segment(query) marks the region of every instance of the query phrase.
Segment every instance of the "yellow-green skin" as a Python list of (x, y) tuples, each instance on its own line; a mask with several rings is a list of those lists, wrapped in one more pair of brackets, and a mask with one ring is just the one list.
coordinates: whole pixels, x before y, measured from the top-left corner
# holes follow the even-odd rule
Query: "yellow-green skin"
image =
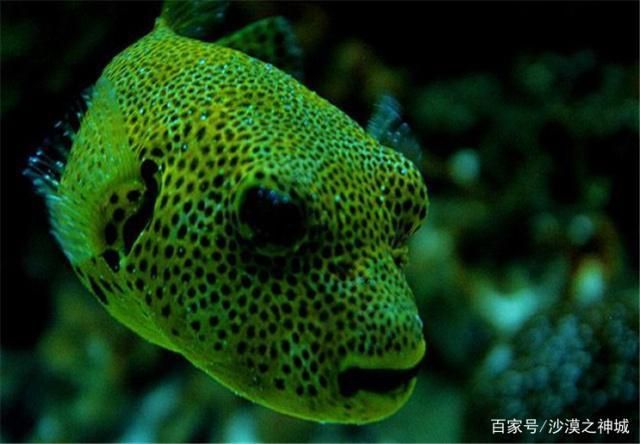
[[(160, 19), (154, 31), (118, 55), (104, 70), (74, 143), (57, 192), (57, 204), (51, 206), (54, 230), (77, 273), (113, 316), (149, 341), (179, 353), (236, 393), (288, 415), (319, 421), (361, 423), (377, 420), (396, 412), (410, 396), (415, 380), (390, 393), (378, 394), (363, 390), (345, 398), (339, 392), (337, 376), (345, 368), (406, 369), (418, 364), (425, 351), (422, 326), (412, 294), (401, 271), (407, 239), (426, 215), (427, 191), (419, 172), (401, 154), (380, 144), (342, 112), (280, 70), (235, 50), (175, 35)], [(272, 249), (255, 246), (237, 217), (243, 191), (256, 185), (279, 191), (305, 206), (307, 228), (303, 238), (289, 248)], [(151, 182), (157, 187), (152, 216), (128, 249), (122, 239), (125, 222), (136, 213)], [(158, 169), (142, 172), (144, 162)]]

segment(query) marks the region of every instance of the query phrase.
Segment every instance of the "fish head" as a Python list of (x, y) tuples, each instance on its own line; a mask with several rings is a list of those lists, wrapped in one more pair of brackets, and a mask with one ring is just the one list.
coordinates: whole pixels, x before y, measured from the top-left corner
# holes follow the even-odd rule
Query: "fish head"
[[(362, 423), (386, 417), (401, 407), (413, 390), (415, 371), (425, 352), (421, 320), (402, 270), (407, 254), (407, 240), (425, 218), (428, 204), (425, 183), (415, 166), (398, 152), (379, 144), (343, 113), (282, 73), (257, 65), (262, 70), (250, 76), (271, 80), (252, 93), (261, 97), (247, 109), (228, 105), (223, 118), (209, 111), (211, 123), (206, 132), (219, 139), (217, 143), (191, 144), (180, 160), (167, 167), (165, 174), (172, 177), (165, 202), (177, 202), (167, 210), (166, 219), (178, 217), (177, 237), (186, 253), (177, 265), (184, 266), (184, 258), (197, 256), (202, 271), (194, 276), (202, 282), (184, 279), (191, 286), (206, 285), (206, 291), (198, 292), (186, 325), (196, 322), (199, 330), (192, 333), (206, 344), (195, 360), (209, 360), (208, 371), (250, 398), (290, 414), (323, 421)], [(228, 362), (223, 376), (220, 358)], [(219, 121), (225, 121), (224, 129), (215, 129)], [(206, 309), (200, 310), (201, 300), (207, 301)]]
[(407, 255), (407, 240), (427, 214), (427, 194), (423, 179), (412, 163), (395, 151), (380, 145), (359, 131), (350, 139), (333, 127), (329, 129), (307, 128), (312, 134), (306, 145), (269, 150), (270, 155), (254, 159), (233, 188), (226, 218), (231, 222), (240, 253), (238, 262), (251, 277), (248, 288), (237, 291), (260, 296), (262, 303), (255, 318), (259, 323), (258, 336), (242, 339), (242, 348), (254, 351), (239, 357), (245, 369), (255, 366), (270, 406), (301, 416), (335, 422), (363, 423), (384, 418), (399, 409), (411, 394), (417, 369), (425, 351), (422, 327), (414, 299), (402, 271)]

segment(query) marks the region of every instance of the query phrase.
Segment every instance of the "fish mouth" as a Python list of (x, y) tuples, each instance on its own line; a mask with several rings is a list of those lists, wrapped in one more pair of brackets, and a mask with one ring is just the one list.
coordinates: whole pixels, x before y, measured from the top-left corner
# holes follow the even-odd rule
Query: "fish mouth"
[(385, 394), (396, 390), (400, 388), (405, 388), (417, 374), (422, 363), (422, 360), (414, 366), (406, 369), (370, 369), (355, 367), (351, 367), (341, 372), (338, 376), (338, 384), (341, 395), (345, 397), (351, 397), (360, 391), (372, 392), (379, 394)]

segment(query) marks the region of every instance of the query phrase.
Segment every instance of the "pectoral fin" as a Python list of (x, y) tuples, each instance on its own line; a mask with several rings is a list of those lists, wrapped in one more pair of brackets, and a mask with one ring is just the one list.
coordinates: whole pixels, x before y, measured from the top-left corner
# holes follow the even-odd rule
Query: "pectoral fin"
[(401, 113), (401, 109), (396, 99), (389, 95), (383, 95), (376, 104), (374, 112), (367, 125), (367, 132), (382, 144), (396, 150), (413, 162), (420, 171), (422, 170), (422, 152), (420, 144), (414, 135), (407, 123), (402, 120)]

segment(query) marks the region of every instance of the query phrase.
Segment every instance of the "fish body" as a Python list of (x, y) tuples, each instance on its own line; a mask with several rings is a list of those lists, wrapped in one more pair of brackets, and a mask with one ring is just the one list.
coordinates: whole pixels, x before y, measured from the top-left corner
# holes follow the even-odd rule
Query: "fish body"
[[(210, 43), (181, 34), (170, 18), (161, 17), (152, 32), (115, 57), (95, 84), (87, 111), (59, 174), (36, 167), (42, 158), (33, 160), (31, 175), (46, 197), (54, 233), (79, 278), (115, 318), (149, 341), (180, 354), (238, 394), (283, 413), (323, 422), (363, 423), (384, 418), (400, 408), (413, 390), (416, 369), (425, 352), (421, 319), (401, 269), (406, 256), (406, 242), (427, 214), (427, 191), (421, 176), (412, 163), (391, 147), (384, 146), (341, 111), (302, 85), (295, 77), (238, 49), (247, 33)], [(282, 19), (271, 19), (252, 29), (252, 41), (263, 41), (259, 32), (284, 31)]]

